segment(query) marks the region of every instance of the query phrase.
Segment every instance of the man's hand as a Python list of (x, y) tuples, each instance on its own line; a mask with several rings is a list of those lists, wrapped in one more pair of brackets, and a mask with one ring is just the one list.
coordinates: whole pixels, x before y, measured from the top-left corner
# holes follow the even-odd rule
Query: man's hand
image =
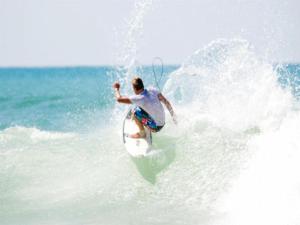
[(118, 102), (120, 103), (131, 104), (131, 102), (129, 98), (124, 96), (121, 96), (120, 92), (119, 88), (120, 90), (120, 84), (119, 82), (115, 82), (113, 85), (114, 90), (115, 94), (115, 97), (117, 101)]
[(119, 82), (115, 82), (113, 85), (113, 88), (119, 90), (120, 88), (120, 83)]

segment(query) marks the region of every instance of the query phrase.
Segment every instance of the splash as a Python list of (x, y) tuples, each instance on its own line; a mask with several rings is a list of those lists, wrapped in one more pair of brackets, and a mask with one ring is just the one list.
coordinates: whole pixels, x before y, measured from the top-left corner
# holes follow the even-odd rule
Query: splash
[[(136, 0), (133, 8), (128, 19), (125, 22), (124, 28), (122, 28), (123, 32), (117, 34), (118, 37), (116, 43), (120, 43), (120, 45), (117, 45), (117, 50), (115, 68), (117, 79), (121, 84), (122, 88), (122, 92), (130, 93), (132, 88), (130, 84), (132, 79), (137, 72), (141, 67), (137, 61), (138, 55), (138, 43), (142, 36), (144, 27), (144, 21), (147, 14), (151, 9), (153, 4), (153, 0)], [(125, 116), (124, 111), (120, 106), (116, 105), (113, 113), (115, 118), (118, 118), (118, 120), (122, 120)]]
[[(191, 182), (203, 192), (199, 195), (194, 195), (206, 202), (204, 209), (208, 207), (213, 215), (213, 224), (298, 224), (299, 218), (298, 213), (300, 196), (298, 188), (300, 184), (298, 177), (300, 155), (298, 151), (300, 147), (298, 139), (300, 123), (300, 114), (296, 107), (297, 101), (291, 93), (287, 83), (283, 86), (279, 82), (278, 67), (276, 68), (256, 55), (253, 46), (245, 40), (229, 40), (221, 39), (213, 42), (204, 48), (197, 51), (183, 63), (180, 69), (171, 74), (164, 88), (166, 95), (176, 103), (176, 110), (181, 118), (180, 128), (172, 132), (185, 138), (185, 144), (181, 144), (181, 151), (194, 156), (195, 160), (189, 159), (193, 164), (205, 171), (207, 176), (205, 180), (199, 179), (200, 171), (194, 178), (198, 182)], [(200, 164), (202, 158), (206, 159)]]
[(122, 79), (122, 83), (126, 86), (136, 72), (139, 66), (138, 60), (138, 49), (139, 51), (138, 45), (139, 41), (142, 37), (144, 28), (144, 21), (147, 14), (152, 8), (153, 0), (136, 0), (133, 8), (128, 19), (125, 21), (125, 25), (124, 32), (120, 35), (119, 39), (121, 40), (121, 46), (118, 46), (118, 52), (116, 56), (116, 64), (118, 65), (117, 70), (119, 73), (119, 78)]
[(197, 51), (183, 63), (180, 69), (173, 73), (165, 86), (164, 90), (167, 94), (179, 107), (187, 109), (182, 111), (181, 113), (185, 121), (191, 122), (190, 118), (196, 119), (201, 116), (205, 117), (218, 126), (226, 127), (233, 130), (246, 130), (258, 126), (263, 129), (269, 126), (278, 126), (281, 120), (292, 107), (292, 98), (290, 93), (282, 89), (277, 81), (277, 76), (273, 66), (260, 59), (255, 53), (252, 46), (246, 40), (218, 40), (213, 42), (203, 49)]

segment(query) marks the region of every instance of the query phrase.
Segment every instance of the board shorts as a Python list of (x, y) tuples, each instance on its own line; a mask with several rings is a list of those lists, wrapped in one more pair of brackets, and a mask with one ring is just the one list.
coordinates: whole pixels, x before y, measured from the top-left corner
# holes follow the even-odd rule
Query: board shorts
[(145, 111), (141, 108), (139, 107), (135, 107), (133, 110), (133, 114), (142, 124), (153, 132), (157, 132), (159, 131), (164, 127), (162, 126), (157, 126), (157, 125), (154, 119)]

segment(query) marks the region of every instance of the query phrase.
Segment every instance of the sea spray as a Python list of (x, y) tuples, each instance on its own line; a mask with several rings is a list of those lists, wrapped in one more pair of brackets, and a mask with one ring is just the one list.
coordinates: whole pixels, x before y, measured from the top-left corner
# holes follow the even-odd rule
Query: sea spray
[[(138, 43), (142, 36), (144, 28), (144, 21), (147, 14), (152, 8), (153, 0), (135, 0), (133, 8), (128, 19), (126, 19), (124, 24), (120, 29), (121, 31), (116, 32), (116, 40), (117, 44), (115, 68), (116, 75), (117, 79), (121, 84), (121, 92), (128, 95), (132, 93), (131, 80), (134, 76), (138, 74), (136, 71), (141, 70), (142, 66), (137, 62), (138, 56), (138, 52), (139, 48)], [(116, 106), (113, 113), (115, 117), (118, 116), (118, 120), (120, 120), (125, 116), (127, 112), (124, 113), (124, 107), (120, 106), (121, 107)], [(144, 74), (139, 73), (139, 77)]]
[[(180, 129), (175, 132), (185, 136), (185, 141), (178, 150), (190, 155), (194, 155), (195, 159), (188, 159), (194, 166), (205, 157), (206, 162), (199, 166), (206, 174), (206, 179), (195, 182), (201, 173), (194, 177), (193, 187), (199, 187), (200, 195), (194, 194), (193, 200), (196, 196), (200, 197), (199, 208), (208, 196), (214, 197), (218, 200), (214, 203), (213, 197), (206, 203), (204, 208), (212, 206), (211, 213), (215, 214), (214, 224), (299, 224), (299, 192), (297, 188), (300, 184), (298, 163), (300, 159), (299, 149), (300, 117), (296, 100), (291, 94), (290, 90), (297, 90), (298, 86), (294, 82), (292, 87), (287, 82), (280, 84), (283, 75), (288, 73), (281, 68), (282, 74), (278, 74), (278, 68), (264, 61), (257, 56), (252, 46), (246, 40), (226, 40), (222, 39), (213, 42), (206, 47), (197, 51), (182, 64), (181, 68), (171, 74), (165, 86), (164, 91), (175, 104), (180, 120)], [(195, 144), (203, 142), (197, 148)], [(223, 158), (220, 163), (219, 153)], [(208, 181), (210, 187), (205, 189)], [(184, 155), (185, 160), (190, 157)], [(213, 173), (215, 169), (219, 173)], [(290, 75), (289, 79), (294, 79)], [(222, 174), (222, 178), (218, 177)]]
[(262, 130), (265, 126), (274, 125), (290, 110), (292, 98), (290, 93), (282, 89), (277, 81), (276, 71), (274, 71), (273, 66), (263, 61), (257, 56), (248, 42), (244, 40), (218, 40), (213, 42), (203, 49), (197, 51), (183, 63), (182, 67), (171, 74), (165, 86), (164, 91), (170, 99), (186, 110), (182, 113), (185, 118), (187, 117), (195, 119), (199, 116), (206, 116), (213, 123), (234, 130), (244, 130), (259, 126)]
[(248, 143), (249, 149), (252, 153), (252, 156), (248, 163), (248, 168), (242, 172), (239, 178), (235, 180), (231, 190), (220, 199), (220, 204), (218, 208), (224, 215), (223, 220), (219, 224), (273, 224), (277, 225), (286, 224), (299, 224), (300, 219), (299, 215), (299, 202), (300, 197), (299, 188), (300, 183), (299, 176), (299, 164), (300, 156), (299, 151), (300, 147), (299, 142), (299, 138), (300, 116), (299, 111), (290, 111), (282, 121), (280, 128), (266, 131), (254, 138)]
[[(133, 8), (128, 19), (125, 20), (124, 28), (122, 28), (123, 32), (121, 32), (117, 38), (121, 45), (117, 47), (116, 59), (117, 71), (119, 71), (119, 77), (124, 85), (128, 89), (127, 85), (132, 77), (136, 72), (140, 65), (138, 63), (138, 54), (139, 48), (138, 44), (142, 36), (144, 28), (144, 21), (147, 14), (152, 8), (153, 0), (136, 0)], [(122, 75), (125, 73), (125, 76)]]

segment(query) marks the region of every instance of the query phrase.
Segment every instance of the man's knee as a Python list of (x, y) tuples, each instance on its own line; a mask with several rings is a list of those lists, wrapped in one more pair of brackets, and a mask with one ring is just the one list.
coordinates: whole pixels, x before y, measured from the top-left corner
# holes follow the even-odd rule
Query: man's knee
[(132, 119), (138, 122), (139, 122), (139, 120), (137, 114), (134, 112), (132, 112), (131, 117)]
[(132, 118), (133, 120), (138, 123), (142, 123), (141, 122), (134, 113), (132, 116)]

